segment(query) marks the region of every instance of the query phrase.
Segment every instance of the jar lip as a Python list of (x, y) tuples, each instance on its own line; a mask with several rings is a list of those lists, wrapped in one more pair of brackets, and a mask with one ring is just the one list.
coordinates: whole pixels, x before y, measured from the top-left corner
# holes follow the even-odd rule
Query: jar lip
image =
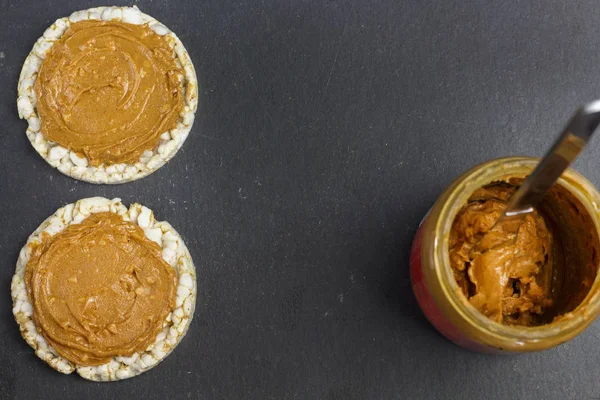
[[(548, 324), (533, 327), (513, 326), (506, 325), (490, 320), (469, 303), (456, 282), (451, 269), (448, 248), (449, 233), (455, 217), (459, 210), (475, 190), (488, 183), (505, 178), (524, 176), (531, 172), (539, 162), (539, 158), (527, 157), (507, 157), (489, 161), (475, 167), (461, 176), (453, 188), (441, 210), (435, 225), (434, 248), (435, 272), (441, 284), (442, 291), (452, 306), (464, 320), (481, 334), (491, 336), (502, 341), (508, 341), (514, 347), (521, 347), (529, 343), (552, 338), (560, 339), (570, 333), (582, 330), (600, 313), (600, 269), (585, 299), (570, 313), (568, 318), (562, 318)], [(600, 221), (599, 217), (600, 195), (594, 186), (585, 178), (570, 167), (557, 182), (579, 199), (592, 218), (597, 229), (600, 233)], [(578, 185), (572, 185), (575, 180)]]

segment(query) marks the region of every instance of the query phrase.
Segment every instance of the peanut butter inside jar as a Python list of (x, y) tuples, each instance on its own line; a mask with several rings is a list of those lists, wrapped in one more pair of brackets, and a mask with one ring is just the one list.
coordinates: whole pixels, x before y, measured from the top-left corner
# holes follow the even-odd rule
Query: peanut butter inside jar
[(494, 181), (474, 191), (455, 217), (450, 232), (448, 248), (453, 276), (465, 300), (492, 321), (507, 325), (530, 326), (540, 326), (565, 318), (583, 302), (596, 278), (600, 243), (594, 221), (579, 199), (562, 186), (557, 183), (535, 211), (518, 220), (507, 220), (496, 223), (511, 196), (523, 182), (523, 178), (511, 177), (500, 181)]

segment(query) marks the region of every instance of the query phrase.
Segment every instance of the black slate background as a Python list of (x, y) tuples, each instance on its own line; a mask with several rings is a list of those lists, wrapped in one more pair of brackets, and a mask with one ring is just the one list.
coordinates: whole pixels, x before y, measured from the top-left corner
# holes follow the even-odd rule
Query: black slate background
[[(96, 186), (75, 181), (48, 167), (28, 143), (16, 110), (16, 88), (21, 65), (35, 41), (55, 19), (102, 2), (0, 0), (0, 398), (4, 399), (61, 398), (323, 399), (328, 400), (363, 399), (529, 398), (600, 399), (600, 321), (570, 343), (543, 353), (504, 357), (474, 354), (456, 347), (438, 335), (424, 319), (411, 292), (408, 269), (409, 248), (418, 223), (439, 193), (461, 172), (479, 162), (505, 155), (541, 155), (578, 104), (600, 97), (600, 9), (595, 1), (408, 1), (386, 0), (358, 1), (139, 1), (131, 2), (163, 22), (180, 36), (195, 63), (201, 90), (196, 123), (184, 147), (170, 163), (144, 180), (118, 186)], [(86, 196), (121, 197), (126, 204), (137, 201), (152, 208), (159, 218), (170, 221), (187, 241), (198, 269), (198, 302), (191, 330), (175, 352), (158, 367), (134, 379), (118, 383), (96, 384), (54, 372), (36, 357), (20, 336), (11, 314), (10, 283), (19, 249), (39, 223), (61, 206)], [(595, 184), (600, 184), (600, 142), (594, 140), (576, 166)]]

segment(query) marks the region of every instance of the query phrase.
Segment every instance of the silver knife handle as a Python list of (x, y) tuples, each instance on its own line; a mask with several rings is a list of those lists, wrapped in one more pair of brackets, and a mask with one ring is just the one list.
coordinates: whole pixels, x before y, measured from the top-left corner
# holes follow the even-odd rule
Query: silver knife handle
[(600, 99), (587, 104), (575, 113), (557, 141), (533, 172), (527, 177), (522, 185), (510, 199), (504, 213), (506, 217), (514, 216), (530, 212), (541, 200), (545, 194), (567, 168), (577, 157), (600, 123)]

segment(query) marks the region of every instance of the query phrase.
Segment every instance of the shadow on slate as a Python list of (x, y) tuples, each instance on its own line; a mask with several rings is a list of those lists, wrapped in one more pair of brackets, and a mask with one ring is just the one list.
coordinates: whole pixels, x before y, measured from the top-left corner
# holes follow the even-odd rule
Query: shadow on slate
[(286, 293), (280, 306), (279, 317), (279, 324), (284, 330), (291, 331), (297, 328), (300, 322), (302, 313), (302, 308), (304, 297), (306, 290), (305, 286), (296, 285), (291, 288), (289, 292)]

